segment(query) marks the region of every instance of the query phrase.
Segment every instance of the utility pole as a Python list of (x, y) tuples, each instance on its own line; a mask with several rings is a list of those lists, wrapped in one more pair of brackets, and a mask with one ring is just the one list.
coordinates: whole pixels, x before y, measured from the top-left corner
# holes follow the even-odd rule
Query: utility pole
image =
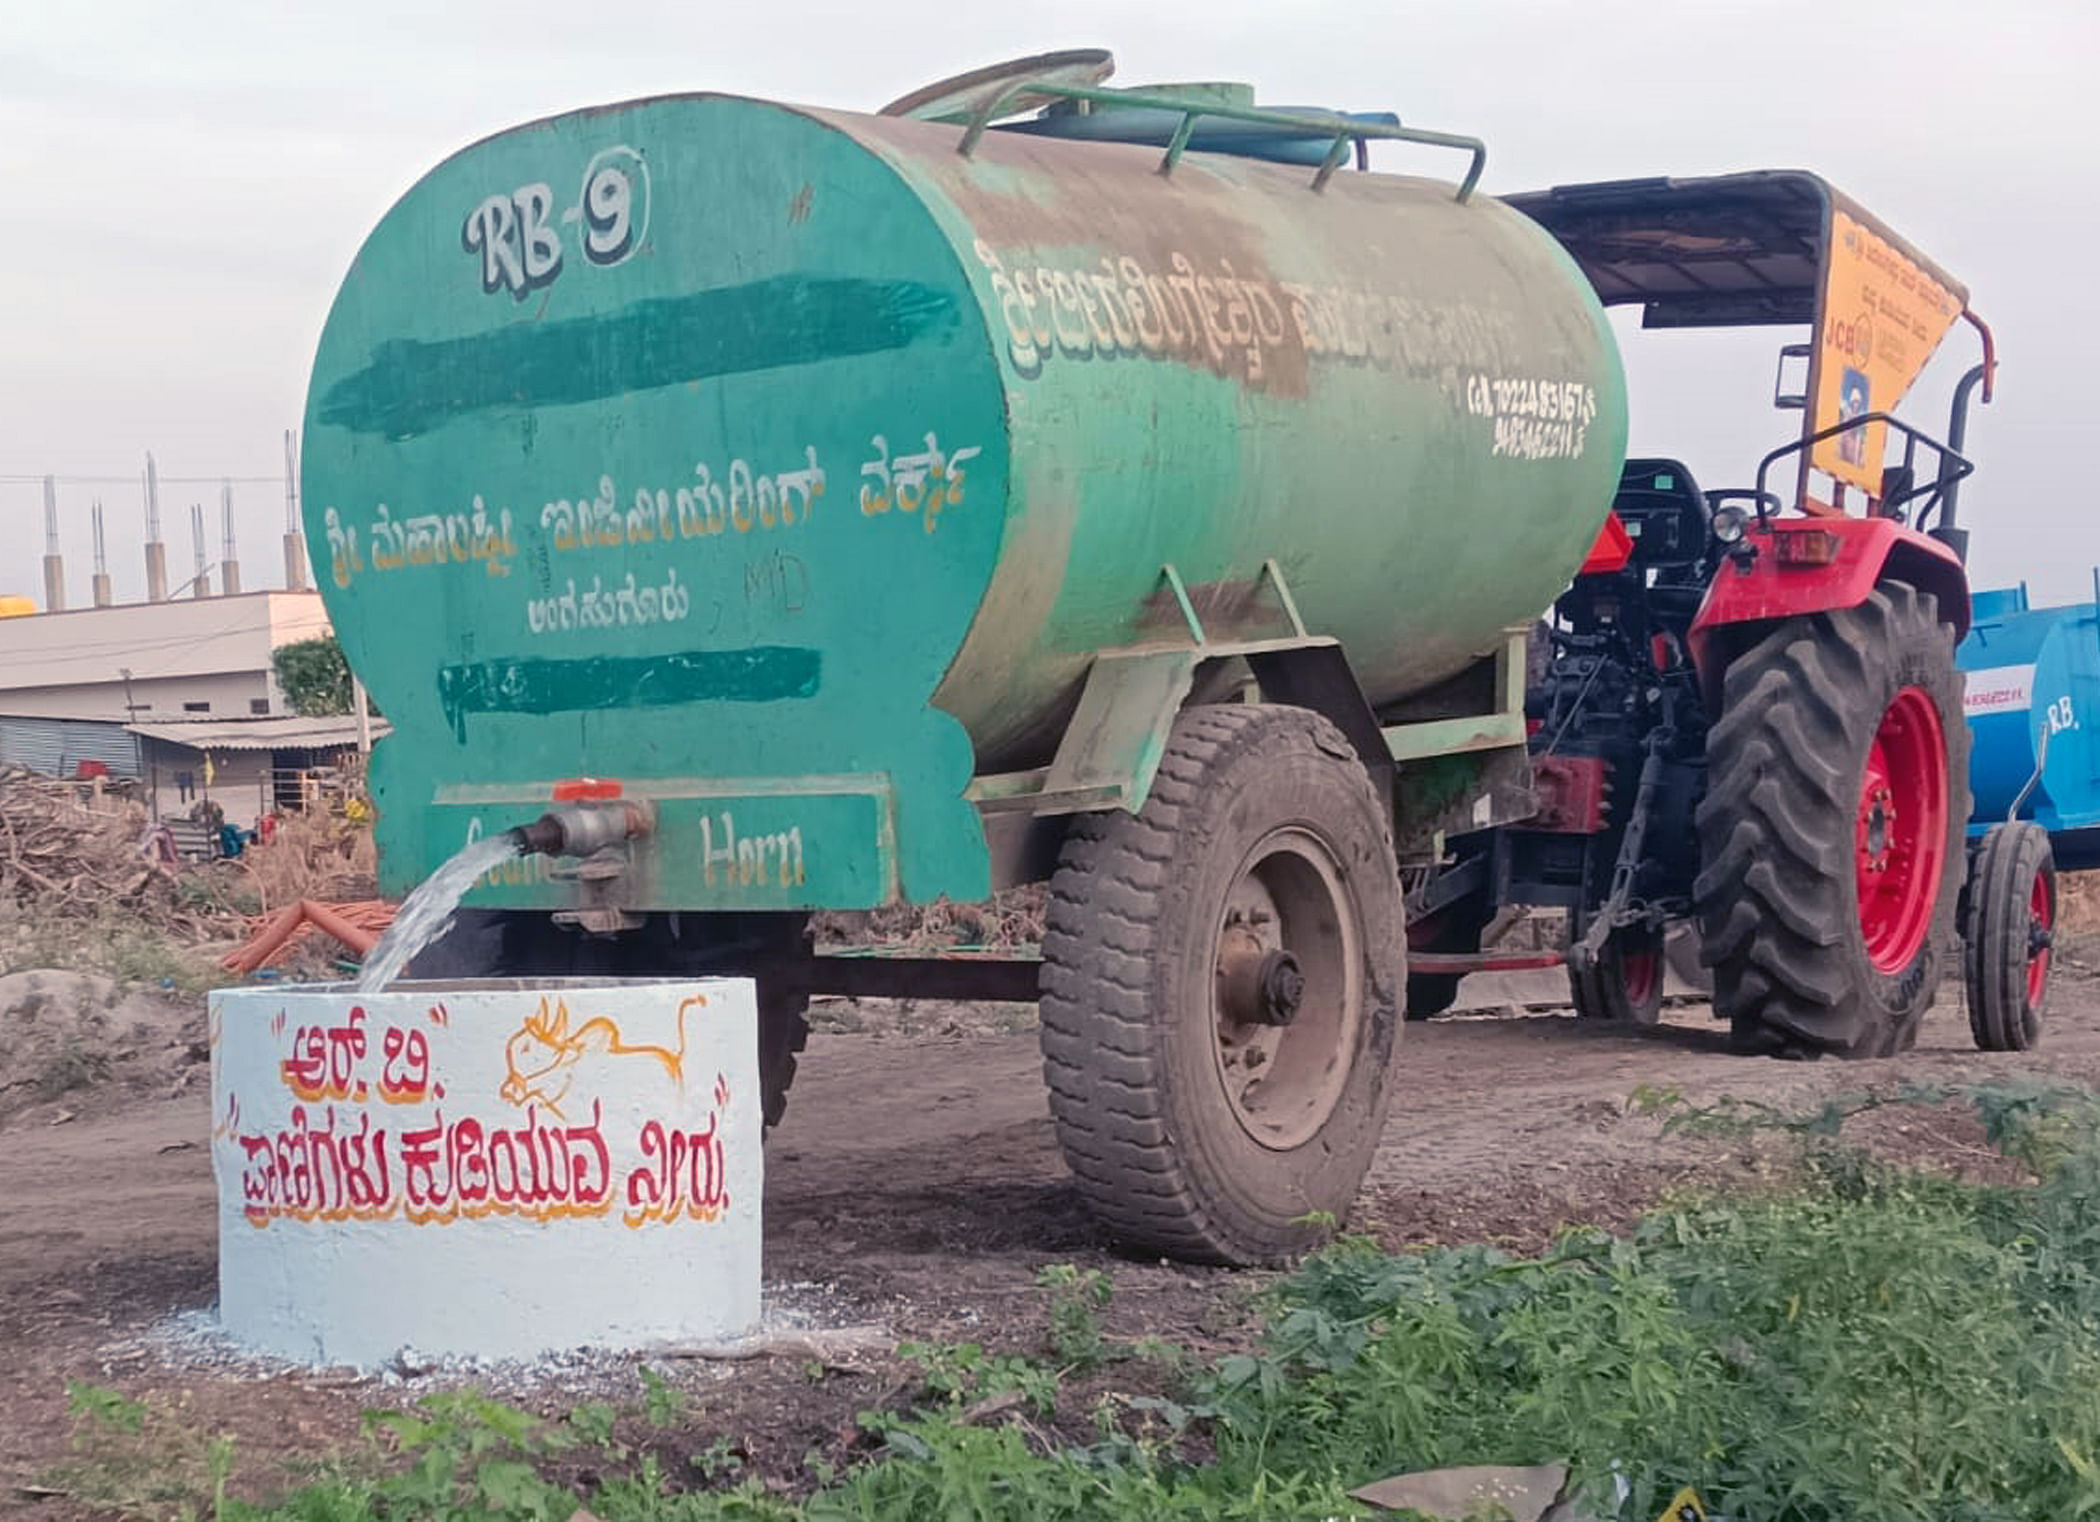
[(223, 594), (229, 596), (239, 595), (241, 589), (241, 577), (236, 539), (232, 485), (230, 481), (222, 481), (221, 504), (223, 546), (221, 568)]
[(112, 584), (107, 565), (103, 505), (98, 498), (92, 505), (93, 557), (92, 598), (95, 607), (109, 607), (113, 600)]
[(150, 451), (147, 455), (143, 487), (145, 506), (146, 536), (144, 544), (147, 601), (155, 603), (167, 601), (168, 587), (165, 544), (162, 539), (158, 495), (157, 467)]
[(56, 612), (65, 609), (65, 585), (60, 543), (58, 512), (54, 476), (47, 475), (43, 478), (46, 536), (46, 549), (43, 565), (45, 593), (45, 612)]
[(192, 597), (199, 599), (209, 598), (212, 594), (210, 573), (208, 567), (203, 507), (201, 503), (191, 503), (190, 510), (194, 552), (195, 574), (190, 584)]
[(286, 588), (292, 591), (307, 590), (305, 547), (299, 516), (297, 443), (295, 434), (288, 429), (284, 435), (285, 469), (285, 521), (283, 548)]
[(371, 749), (370, 716), (366, 692), (360, 680), (353, 670), (351, 677), (353, 707), (357, 723), (357, 741), (360, 754), (368, 756)]

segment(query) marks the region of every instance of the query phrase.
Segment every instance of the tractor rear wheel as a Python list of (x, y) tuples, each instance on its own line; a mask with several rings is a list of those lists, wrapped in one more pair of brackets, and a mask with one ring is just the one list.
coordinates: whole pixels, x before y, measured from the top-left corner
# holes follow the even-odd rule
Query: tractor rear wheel
[(1964, 860), (1969, 740), (1953, 656), (1954, 636), (1931, 595), (1894, 581), (1881, 583), (1858, 607), (1785, 619), (1734, 660), (1725, 673), (1720, 715), (1708, 735), (1708, 788), (1697, 815), (1704, 866), (1695, 885), (1716, 1014), (1730, 1020), (1740, 1048), (1785, 1056), (1876, 1057), (1908, 1049), (1942, 978), (1942, 957), (1951, 944)]
[(1402, 903), (1386, 807), (1353, 748), (1327, 720), (1303, 708), (1220, 704), (1187, 709), (1177, 720), (1150, 795), (1140, 812), (1088, 815), (1075, 822), (1053, 878), (1043, 948), (1041, 1040), (1057, 1135), (1083, 1198), (1124, 1247), (1204, 1262), (1273, 1264), (1315, 1246), (1348, 1211), (1380, 1138), (1388, 1108), (1405, 960)]
[(1666, 973), (1662, 931), (1638, 926), (1623, 926), (1611, 933), (1594, 965), (1579, 969), (1572, 959), (1568, 967), (1571, 999), (1579, 1017), (1648, 1027), (1659, 1023)]
[(2056, 875), (2048, 832), (2032, 822), (2012, 822), (1990, 828), (1970, 869), (1964, 930), (1964, 966), (1970, 1024), (1976, 1047), (1989, 1051), (2025, 1051), (2038, 1043), (2048, 984), (2056, 909)]

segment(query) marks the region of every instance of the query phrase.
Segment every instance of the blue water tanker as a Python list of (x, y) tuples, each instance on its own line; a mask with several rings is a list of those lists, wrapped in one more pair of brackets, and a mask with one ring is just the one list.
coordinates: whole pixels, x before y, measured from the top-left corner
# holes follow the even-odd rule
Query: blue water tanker
[(1966, 676), (1965, 711), (1973, 737), (1971, 837), (1980, 839), (1990, 826), (2015, 818), (2033, 820), (2050, 834), (2058, 867), (2070, 869), (2100, 866), (2100, 572), (2096, 572), (2094, 601), (2047, 608), (2030, 608), (2025, 585), (1974, 594), (1972, 630), (1959, 648), (1956, 661)]

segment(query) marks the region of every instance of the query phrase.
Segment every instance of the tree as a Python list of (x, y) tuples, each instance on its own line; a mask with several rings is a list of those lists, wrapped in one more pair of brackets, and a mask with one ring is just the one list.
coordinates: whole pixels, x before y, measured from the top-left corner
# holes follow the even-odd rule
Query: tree
[[(277, 647), (271, 654), (277, 681), (295, 713), (308, 718), (351, 714), (353, 689), (350, 670), (336, 637), (330, 634)], [(376, 712), (367, 700), (368, 711)]]

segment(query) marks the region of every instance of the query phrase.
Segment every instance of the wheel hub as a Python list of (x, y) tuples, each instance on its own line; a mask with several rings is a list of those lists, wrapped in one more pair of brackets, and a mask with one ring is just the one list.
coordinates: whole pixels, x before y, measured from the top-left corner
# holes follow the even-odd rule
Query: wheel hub
[(1257, 930), (1243, 921), (1229, 924), (1222, 935), (1217, 970), (1218, 1007), (1221, 1017), (1231, 1024), (1245, 1026), (1287, 1027), (1295, 1019), (1304, 998), (1306, 976), (1292, 952), (1268, 945)]
[(1929, 933), (1939, 893), (1946, 846), (1949, 789), (1944, 731), (1937, 705), (1923, 688), (1907, 687), (1899, 691), (1883, 715), (1866, 756), (1856, 817), (1855, 860), (1860, 926), (1868, 958), (1877, 971), (1895, 974), (1910, 965)]
[(2052, 886), (2047, 877), (2037, 872), (2029, 896), (2028, 959), (2026, 973), (2027, 1004), (2030, 1011), (2039, 1009), (2046, 991), (2053, 937), (2054, 904)]
[(1860, 847), (1862, 863), (1869, 871), (1879, 872), (1887, 870), (1891, 853), (1889, 841), (1895, 816), (1888, 788), (1884, 786), (1866, 796)]
[(1355, 917), (1334, 856), (1321, 840), (1301, 830), (1287, 828), (1255, 847), (1228, 893), (1214, 947), (1214, 1054), (1220, 1083), (1237, 1119), (1250, 1136), (1264, 1146), (1283, 1151), (1303, 1144), (1325, 1123), (1347, 1084), (1362, 1013), (1361, 953)]

